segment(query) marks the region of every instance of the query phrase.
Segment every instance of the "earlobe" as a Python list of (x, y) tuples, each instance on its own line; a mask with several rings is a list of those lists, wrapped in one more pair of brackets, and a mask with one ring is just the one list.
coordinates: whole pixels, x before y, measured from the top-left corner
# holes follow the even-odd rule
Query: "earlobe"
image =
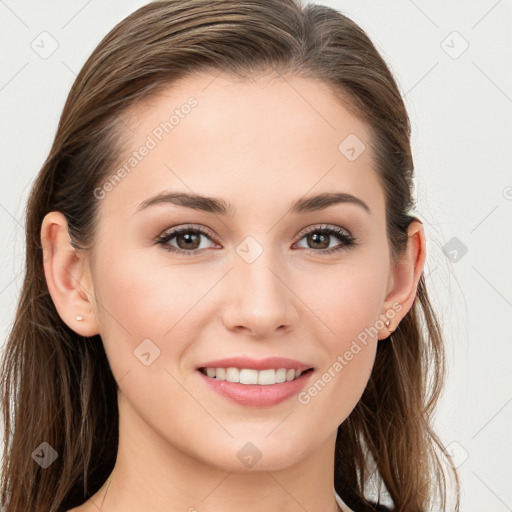
[[(91, 281), (87, 276), (88, 269), (84, 255), (79, 253), (73, 246), (69, 236), (67, 220), (61, 212), (51, 211), (44, 217), (41, 228), (41, 240), (43, 251), (43, 266), (48, 289), (58, 313), (62, 320), (73, 330), (79, 334), (88, 337), (99, 333), (96, 315), (95, 301)], [(76, 317), (82, 317), (81, 321)]]
[[(426, 244), (423, 226), (419, 219), (415, 219), (408, 227), (408, 243), (406, 252), (393, 264), (393, 287), (388, 294), (385, 300), (384, 309), (382, 315), (385, 325), (382, 331), (380, 339), (385, 339), (396, 329), (401, 320), (411, 308), (417, 293), (417, 289), (420, 278), (422, 274), (426, 257)], [(388, 319), (390, 324), (385, 324)]]

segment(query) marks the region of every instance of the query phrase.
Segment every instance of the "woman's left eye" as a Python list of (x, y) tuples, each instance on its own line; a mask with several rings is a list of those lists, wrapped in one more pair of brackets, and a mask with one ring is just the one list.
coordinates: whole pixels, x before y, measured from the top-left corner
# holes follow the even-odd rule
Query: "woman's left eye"
[[(344, 229), (337, 226), (331, 226), (326, 225), (319, 227), (314, 227), (306, 232), (302, 232), (300, 240), (306, 239), (306, 243), (318, 245), (312, 249), (306, 248), (309, 252), (317, 254), (327, 254), (357, 245), (356, 238)], [(210, 239), (214, 238), (213, 233), (202, 228), (191, 226), (184, 226), (167, 232), (157, 238), (157, 243), (162, 244), (166, 250), (171, 252), (191, 256), (203, 251), (206, 248), (201, 246), (201, 236)], [(333, 237), (337, 238), (342, 243), (332, 247), (329, 242)], [(175, 239), (177, 246), (171, 243)], [(326, 248), (325, 245), (326, 241), (328, 241)]]
[[(324, 226), (310, 228), (303, 234), (301, 239), (306, 238), (307, 243), (318, 244), (321, 246), (320, 251), (312, 250), (307, 248), (308, 251), (324, 255), (328, 254), (357, 245), (358, 243), (353, 235), (346, 230), (337, 226), (322, 225)], [(341, 241), (341, 244), (331, 246), (329, 242), (334, 237)], [(324, 245), (327, 241), (327, 246)]]

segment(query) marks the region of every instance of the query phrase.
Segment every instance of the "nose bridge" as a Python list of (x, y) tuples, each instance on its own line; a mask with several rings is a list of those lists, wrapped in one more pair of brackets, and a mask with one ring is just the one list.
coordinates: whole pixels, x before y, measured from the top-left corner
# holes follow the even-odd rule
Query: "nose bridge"
[(283, 263), (271, 248), (265, 247), (253, 237), (248, 236), (237, 246), (234, 261), (234, 268), (230, 278), (230, 285), (234, 289), (228, 309), (227, 320), (231, 327), (244, 326), (256, 333), (276, 329), (282, 325), (288, 325), (292, 322), (294, 306), (291, 293), (286, 285), (286, 274)]
[(265, 247), (252, 237), (248, 237), (236, 248), (237, 256), (235, 266), (235, 276), (234, 278), (241, 287), (242, 295), (238, 297), (243, 300), (245, 296), (257, 302), (263, 301), (264, 306), (269, 306), (277, 300), (280, 304), (284, 301), (283, 284), (279, 278), (275, 275), (279, 273), (278, 269), (282, 269), (282, 262), (279, 261), (271, 247)]

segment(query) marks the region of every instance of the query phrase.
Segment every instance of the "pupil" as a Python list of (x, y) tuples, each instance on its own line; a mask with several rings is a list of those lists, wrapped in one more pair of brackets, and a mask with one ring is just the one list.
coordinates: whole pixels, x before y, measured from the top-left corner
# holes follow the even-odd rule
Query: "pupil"
[[(322, 234), (314, 233), (310, 235), (309, 234), (310, 240), (309, 239), (310, 243), (312, 240), (313, 244), (314, 244), (319, 242), (319, 238), (322, 239), (320, 242), (321, 248), (325, 248), (329, 246), (328, 241), (326, 245), (326, 242), (329, 236), (326, 234)], [(323, 245), (321, 242), (323, 240)]]
[(182, 233), (182, 234), (178, 236), (177, 240), (180, 247), (183, 248), (179, 242), (182, 236), (187, 242), (184, 247), (189, 249), (192, 248), (196, 248), (196, 246), (191, 247), (191, 243), (189, 242), (192, 242), (192, 246), (196, 241), (196, 245), (199, 238), (200, 237), (196, 234), (191, 234), (191, 232), (186, 232), (188, 233)]

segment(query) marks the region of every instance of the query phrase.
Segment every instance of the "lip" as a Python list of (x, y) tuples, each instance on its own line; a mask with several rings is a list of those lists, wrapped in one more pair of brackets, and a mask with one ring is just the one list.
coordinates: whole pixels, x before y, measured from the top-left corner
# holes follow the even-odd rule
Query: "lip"
[(204, 363), (196, 367), (197, 371), (201, 368), (226, 368), (233, 367), (241, 369), (252, 369), (259, 370), (284, 368), (305, 371), (313, 367), (313, 365), (307, 364), (293, 359), (280, 357), (270, 357), (258, 360), (244, 356), (237, 356), (239, 357), (234, 357), (210, 361)]
[[(296, 380), (269, 385), (264, 385), (252, 384), (248, 385), (220, 380), (204, 375), (198, 368), (197, 373), (209, 387), (212, 390), (231, 401), (240, 405), (259, 408), (270, 407), (282, 402), (300, 392), (305, 387), (315, 370), (302, 374)], [(261, 360), (258, 364), (264, 364)]]

